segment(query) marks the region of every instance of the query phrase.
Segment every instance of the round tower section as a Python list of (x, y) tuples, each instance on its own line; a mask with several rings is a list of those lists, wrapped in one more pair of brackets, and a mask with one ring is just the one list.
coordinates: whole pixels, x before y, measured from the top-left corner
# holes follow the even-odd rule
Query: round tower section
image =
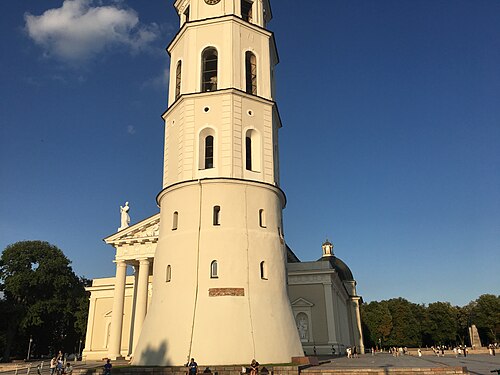
[(249, 358), (259, 358), (261, 362), (274, 363), (288, 362), (292, 356), (303, 355), (286, 290), (286, 250), (282, 234), (282, 210), (285, 198), (280, 189), (268, 184), (240, 180), (219, 178), (180, 183), (163, 190), (158, 198), (161, 209), (161, 231), (154, 266), (155, 284), (150, 310), (140, 338), (148, 337), (146, 347), (139, 345), (135, 352), (138, 364), (149, 364), (153, 353), (160, 353), (153, 362), (162, 365), (183, 364), (188, 356), (195, 356), (199, 363), (220, 364), (247, 363)]

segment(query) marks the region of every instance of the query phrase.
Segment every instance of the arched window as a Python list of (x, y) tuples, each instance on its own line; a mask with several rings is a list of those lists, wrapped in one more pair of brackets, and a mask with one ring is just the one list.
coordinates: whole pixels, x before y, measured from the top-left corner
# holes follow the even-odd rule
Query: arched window
[(252, 22), (252, 8), (253, 2), (249, 0), (241, 0), (241, 15), (242, 19), (248, 22)]
[(199, 170), (202, 170), (214, 168), (215, 164), (216, 154), (216, 135), (214, 129), (209, 127), (206, 127), (200, 131), (198, 145), (199, 149), (198, 162), (198, 166)]
[(260, 263), (260, 275), (261, 279), (267, 280), (267, 266), (265, 262), (263, 261), (261, 262)]
[(182, 63), (180, 60), (177, 65), (176, 72), (176, 76), (175, 95), (175, 99), (176, 99), (180, 96), (181, 90), (181, 83), (182, 67)]
[(252, 151), (251, 144), (252, 146), (251, 137), (247, 136), (245, 140), (246, 152), (246, 169), (248, 170), (252, 170)]
[(166, 272), (166, 282), (170, 282), (171, 280), (171, 265), (167, 265)]
[(172, 230), (177, 230), (178, 226), (178, 213), (176, 210), (173, 214), (172, 226)]
[(260, 209), (259, 212), (259, 226), (263, 228), (266, 228), (265, 214), (264, 209)]
[(218, 264), (216, 260), (214, 260), (211, 262), (210, 269), (210, 277), (213, 278), (218, 278)]
[(257, 95), (257, 69), (256, 56), (252, 52), (248, 51), (245, 54), (246, 88), (246, 92), (250, 94)]
[(217, 51), (214, 47), (209, 47), (204, 50), (202, 54), (202, 84), (201, 91), (204, 92), (209, 91), (213, 91), (217, 90), (217, 84), (218, 78), (217, 74), (218, 62), (218, 56)]
[(213, 168), (214, 164), (213, 164), (214, 144), (214, 137), (210, 135), (205, 138), (205, 161), (204, 165), (205, 169), (208, 169)]
[(261, 141), (259, 133), (254, 129), (248, 129), (245, 133), (245, 169), (252, 171), (260, 171), (261, 165)]
[(220, 225), (220, 206), (214, 206), (213, 211), (213, 225), (216, 226)]

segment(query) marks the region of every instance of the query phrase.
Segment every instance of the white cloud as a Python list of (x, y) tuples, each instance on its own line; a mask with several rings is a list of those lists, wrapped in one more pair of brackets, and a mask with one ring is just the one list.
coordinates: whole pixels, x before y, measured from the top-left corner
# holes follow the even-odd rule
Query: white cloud
[(91, 59), (103, 51), (115, 47), (126, 47), (130, 52), (135, 53), (150, 48), (150, 43), (158, 38), (160, 31), (158, 25), (153, 23), (148, 25), (140, 23), (138, 15), (133, 9), (120, 7), (120, 3), (108, 6), (93, 6), (93, 0), (65, 0), (60, 8), (49, 9), (40, 15), (25, 14), (26, 29), (30, 38), (44, 49), (44, 55), (48, 57), (54, 57), (69, 63), (80, 63)]

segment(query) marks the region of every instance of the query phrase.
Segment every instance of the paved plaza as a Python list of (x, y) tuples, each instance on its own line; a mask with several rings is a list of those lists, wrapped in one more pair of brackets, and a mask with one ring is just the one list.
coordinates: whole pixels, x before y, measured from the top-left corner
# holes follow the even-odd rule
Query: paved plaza
[[(326, 362), (310, 369), (324, 369), (326, 374), (328, 370), (351, 369), (380, 369), (403, 368), (424, 368), (449, 367), (467, 367), (470, 374), (477, 375), (483, 375), (492, 374), (491, 370), (500, 369), (500, 356), (491, 356), (487, 354), (475, 354), (465, 357), (456, 358), (453, 354), (443, 357), (438, 357), (429, 355), (425, 355), (421, 357), (410, 355), (395, 357), (387, 353), (378, 353), (373, 356), (368, 354), (355, 358), (342, 357), (325, 359)], [(101, 368), (104, 363), (103, 361), (89, 361), (87, 362), (76, 362), (74, 366), (74, 374), (88, 373), (86, 370)], [(15, 367), (19, 367), (17, 375), (27, 375), (26, 364), (17, 365), (13, 364), (5, 364), (0, 369), (0, 374), (5, 375), (12, 375), (16, 374)], [(123, 366), (128, 367), (128, 361), (113, 361), (113, 364), (117, 367)], [(46, 363), (41, 373), (43, 375), (49, 375), (49, 369)], [(33, 362), (33, 367), (29, 374), (32, 375), (37, 375), (36, 368), (36, 362)]]
[(439, 357), (427, 355), (421, 357), (410, 355), (395, 357), (387, 353), (378, 353), (373, 356), (371, 354), (367, 354), (358, 358), (350, 358), (344, 357), (331, 359), (331, 362), (320, 365), (319, 367), (326, 369), (357, 368), (383, 368), (402, 367), (406, 368), (427, 367), (441, 367), (445, 366), (454, 367), (467, 367), (470, 374), (490, 374), (493, 369), (500, 369), (500, 356), (491, 356), (487, 354), (476, 354), (455, 358), (453, 354), (443, 357)]

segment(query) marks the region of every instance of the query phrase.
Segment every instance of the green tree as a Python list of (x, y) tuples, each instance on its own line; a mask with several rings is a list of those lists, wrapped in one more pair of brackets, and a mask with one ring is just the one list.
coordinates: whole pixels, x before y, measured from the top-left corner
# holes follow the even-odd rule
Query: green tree
[[(86, 293), (80, 297), (77, 302), (78, 306), (77, 310), (75, 312), (75, 321), (74, 325), (76, 333), (79, 335), (82, 341), (85, 336), (87, 325), (88, 317), (89, 301), (89, 297)], [(80, 278), (80, 282), (85, 286), (90, 286), (92, 282), (91, 280), (84, 278)]]
[(361, 318), (364, 328), (365, 345), (368, 347), (380, 344), (385, 345), (392, 329), (392, 316), (385, 302), (379, 302), (373, 301), (369, 303), (361, 305)]
[(389, 336), (387, 343), (390, 346), (400, 346), (417, 347), (421, 345), (421, 331), (420, 322), (416, 313), (420, 311), (417, 305), (410, 302), (402, 298), (397, 298), (386, 301), (387, 305), (392, 317), (392, 323), (393, 327)]
[(436, 302), (428, 305), (425, 312), (425, 317), (422, 322), (422, 326), (423, 340), (425, 345), (448, 345), (456, 342), (457, 328), (458, 324), (457, 320), (458, 310), (449, 303), (441, 302)]
[(482, 344), (492, 343), (497, 341), (500, 331), (500, 296), (497, 296), (489, 294), (484, 294), (477, 299), (473, 305), (471, 317), (473, 322), (477, 327), (481, 338)]
[(469, 335), (468, 328), (470, 323), (470, 319), (473, 306), (470, 304), (462, 307), (456, 307), (457, 314), (456, 318), (457, 324), (457, 344), (463, 345), (468, 343), (467, 339)]
[(7, 359), (12, 355), (24, 355), (25, 345), (32, 336), (34, 345), (33, 350), (39, 354), (43, 354), (60, 349), (72, 351), (82, 334), (75, 329), (76, 320), (75, 313), (83, 308), (83, 300), (86, 294), (83, 283), (75, 274), (70, 266), (70, 262), (59, 248), (43, 241), (23, 241), (7, 246), (0, 257), (0, 287), (4, 294), (4, 300), (8, 325), (5, 334), (3, 359)]

